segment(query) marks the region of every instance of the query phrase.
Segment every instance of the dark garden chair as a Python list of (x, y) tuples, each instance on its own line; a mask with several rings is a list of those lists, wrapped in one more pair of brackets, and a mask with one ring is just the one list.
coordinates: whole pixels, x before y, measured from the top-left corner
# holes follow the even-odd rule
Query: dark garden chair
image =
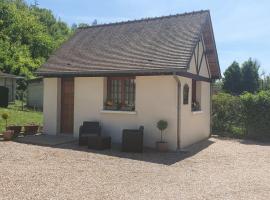
[(100, 122), (86, 121), (80, 126), (79, 133), (79, 144), (80, 146), (84, 145), (86, 146), (88, 145), (88, 141), (89, 137), (94, 137), (101, 136), (101, 127), (99, 123)]
[(142, 126), (141, 125), (139, 129), (124, 129), (122, 135), (122, 151), (127, 152), (133, 152), (142, 153), (143, 151), (143, 133), (144, 127)]

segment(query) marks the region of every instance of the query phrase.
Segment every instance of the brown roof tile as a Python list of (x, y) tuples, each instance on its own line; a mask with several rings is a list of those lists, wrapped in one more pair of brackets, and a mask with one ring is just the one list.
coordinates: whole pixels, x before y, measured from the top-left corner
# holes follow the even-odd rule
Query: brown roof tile
[(209, 11), (200, 11), (198, 12), (188, 13), (162, 17), (109, 24), (99, 25), (78, 29), (74, 35), (58, 49), (38, 71), (36, 74), (46, 76), (46, 75), (75, 74), (86, 74), (90, 75), (97, 74), (103, 74), (126, 73), (130, 72), (134, 73), (153, 72), (157, 71), (162, 72), (176, 71), (186, 69), (189, 63), (195, 45), (202, 32), (202, 27), (209, 16)]

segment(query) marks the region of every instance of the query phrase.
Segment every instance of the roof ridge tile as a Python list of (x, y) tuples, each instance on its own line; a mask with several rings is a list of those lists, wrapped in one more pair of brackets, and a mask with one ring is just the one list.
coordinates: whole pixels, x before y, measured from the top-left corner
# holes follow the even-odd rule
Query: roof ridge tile
[(139, 19), (131, 20), (117, 22), (107, 23), (94, 25), (92, 26), (80, 27), (77, 29), (84, 29), (95, 28), (108, 26), (121, 25), (125, 24), (136, 23), (146, 21), (150, 21), (164, 19), (175, 17), (185, 16), (204, 13), (208, 13), (211, 11), (209, 10), (200, 10), (198, 11), (194, 11), (190, 12), (180, 13), (168, 15), (161, 16), (155, 17), (148, 17)]

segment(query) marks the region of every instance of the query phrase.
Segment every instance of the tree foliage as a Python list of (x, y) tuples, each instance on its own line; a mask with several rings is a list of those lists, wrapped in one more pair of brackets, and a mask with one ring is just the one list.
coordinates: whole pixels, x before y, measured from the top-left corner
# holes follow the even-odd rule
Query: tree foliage
[(252, 93), (254, 93), (258, 91), (259, 87), (259, 69), (260, 67), (256, 60), (254, 61), (250, 59), (249, 60), (243, 63), (241, 71), (242, 71), (242, 91), (246, 91)]
[(23, 76), (27, 78), (31, 78), (35, 75), (33, 73), (43, 64), (52, 52), (64, 41), (71, 35), (71, 31), (65, 23), (59, 20), (56, 20), (51, 11), (46, 9), (38, 8), (37, 5), (28, 5), (22, 0), (0, 0), (0, 70), (4, 72), (10, 73)]
[(260, 82), (260, 90), (270, 90), (270, 75), (267, 75), (263, 74), (261, 79)]
[(240, 68), (239, 64), (237, 62), (233, 62), (224, 73), (223, 84), (223, 90), (228, 93), (235, 95), (238, 95), (243, 93), (244, 92), (248, 92), (253, 93), (257, 92), (260, 88), (260, 81), (259, 70), (260, 66), (257, 61), (250, 58), (249, 60), (244, 62)]
[(240, 94), (241, 90), (241, 71), (240, 67), (238, 63), (234, 61), (226, 70), (224, 73), (223, 86), (224, 91), (234, 94)]
[(159, 120), (157, 123), (157, 127), (161, 132), (161, 140), (159, 141), (163, 142), (163, 132), (168, 126), (168, 122), (164, 120)]

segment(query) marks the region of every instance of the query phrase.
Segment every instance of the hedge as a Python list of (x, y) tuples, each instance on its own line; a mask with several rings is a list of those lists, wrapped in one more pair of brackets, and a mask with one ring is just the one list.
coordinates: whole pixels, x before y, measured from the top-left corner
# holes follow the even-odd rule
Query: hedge
[(8, 88), (1, 86), (0, 87), (0, 107), (6, 107), (8, 106), (8, 102), (9, 90)]
[(225, 136), (240, 138), (248, 138), (266, 141), (270, 140), (270, 91), (262, 91), (257, 94), (246, 93), (240, 96), (233, 96), (229, 94), (224, 93), (220, 93), (213, 96), (213, 112), (212, 121), (213, 123), (212, 128), (214, 134)]
[(244, 127), (243, 114), (242, 112), (243, 108), (241, 100), (239, 97), (235, 96), (225, 93), (220, 93), (218, 94), (213, 96), (213, 102), (212, 107), (213, 105), (212, 120), (213, 125), (212, 127), (213, 133), (224, 136), (241, 137), (243, 137), (244, 133)]
[(265, 140), (269, 140), (270, 138), (270, 91), (262, 91), (257, 94), (258, 95), (254, 95), (247, 93), (245, 94), (240, 97), (243, 104), (243, 113), (246, 131), (247, 137), (254, 139)]

